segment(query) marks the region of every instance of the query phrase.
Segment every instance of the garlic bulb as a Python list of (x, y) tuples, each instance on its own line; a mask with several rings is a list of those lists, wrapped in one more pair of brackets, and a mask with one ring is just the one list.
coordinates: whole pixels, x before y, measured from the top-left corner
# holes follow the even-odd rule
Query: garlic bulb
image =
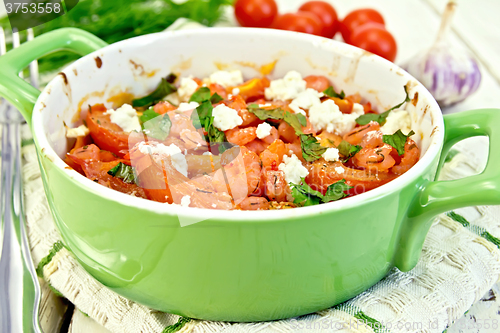
[(450, 0), (448, 3), (442, 18), (440, 29), (436, 40), (431, 48), (416, 55), (403, 67), (427, 88), (442, 107), (447, 106), (462, 101), (478, 89), (481, 79), (481, 73), (477, 62), (468, 52), (453, 50), (446, 38), (451, 25), (451, 20), (456, 8), (456, 0)]

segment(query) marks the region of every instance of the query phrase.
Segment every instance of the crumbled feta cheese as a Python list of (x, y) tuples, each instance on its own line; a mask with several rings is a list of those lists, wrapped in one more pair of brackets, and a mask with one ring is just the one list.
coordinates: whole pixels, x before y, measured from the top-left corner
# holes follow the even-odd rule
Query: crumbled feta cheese
[(339, 166), (340, 167), (335, 167), (334, 169), (336, 173), (340, 174), (344, 173), (344, 168), (343, 168)]
[(301, 178), (305, 178), (310, 172), (302, 165), (302, 163), (295, 154), (292, 154), (290, 158), (286, 155), (283, 156), (283, 162), (278, 167), (278, 169), (284, 172), (286, 182), (289, 183), (300, 184)]
[(89, 134), (89, 129), (84, 125), (80, 125), (79, 127), (73, 128), (68, 128), (66, 132), (66, 137), (69, 138), (76, 138), (81, 136), (85, 136)]
[(262, 139), (270, 135), (271, 133), (272, 126), (265, 122), (263, 123), (258, 125), (256, 130), (256, 134), (259, 139)]
[(291, 100), (296, 98), (298, 94), (306, 90), (306, 81), (303, 80), (301, 74), (295, 71), (290, 71), (285, 75), (283, 79), (274, 80), (270, 82), (270, 87), (265, 89), (265, 95), (266, 99), (271, 100)]
[(171, 157), (172, 163), (175, 169), (185, 176), (187, 177), (187, 173), (188, 169), (186, 158), (182, 153), (179, 147), (174, 144), (167, 146), (161, 143), (151, 142), (141, 142), (138, 147), (139, 151), (144, 154), (157, 155), (166, 155)]
[(232, 95), (238, 95), (240, 93), (240, 89), (238, 88), (233, 88), (232, 91)]
[(183, 77), (185, 78), (181, 78), (180, 85), (177, 91), (180, 101), (188, 101), (191, 96), (198, 88), (198, 83), (195, 81), (190, 77)]
[(343, 114), (333, 100), (329, 99), (318, 105), (313, 105), (309, 110), (309, 119), (311, 123), (316, 131), (325, 130), (330, 133), (334, 133), (342, 136), (354, 128), (356, 124), (355, 120), (359, 116), (356, 114)]
[(327, 150), (322, 154), (323, 158), (327, 161), (336, 162), (334, 161), (339, 161), (339, 150), (336, 148), (327, 148)]
[(320, 98), (324, 94), (317, 91), (308, 87), (306, 90), (298, 94), (296, 98), (292, 100), (289, 106), (295, 113), (300, 113), (306, 115), (303, 109), (310, 109), (313, 105), (317, 105), (321, 104)]
[(212, 207), (215, 208), (217, 207), (216, 204), (212, 204)]
[(189, 111), (194, 109), (198, 107), (200, 105), (196, 102), (190, 102), (188, 103), (180, 103), (177, 109), (177, 111)]
[(186, 195), (181, 198), (181, 206), (185, 207), (189, 207), (190, 203), (191, 203), (191, 199), (189, 195)]
[(225, 104), (220, 104), (213, 109), (212, 114), (214, 118), (214, 126), (220, 130), (225, 131), (233, 128), (242, 124), (243, 122), (242, 118), (239, 116), (237, 111), (224, 105)]
[(365, 114), (363, 105), (362, 105), (358, 103), (353, 103), (353, 107), (351, 113), (352, 114), (356, 114), (354, 115), (360, 116), (364, 114)]
[(411, 119), (408, 111), (404, 110), (398, 110), (398, 109), (390, 112), (386, 120), (386, 122), (380, 129), (383, 134), (394, 134), (399, 128), (406, 136), (411, 130)]
[(243, 83), (243, 79), (242, 72), (239, 70), (234, 70), (232, 71), (218, 71), (211, 74), (209, 78), (210, 82), (218, 84), (224, 87), (225, 88), (239, 85)]
[(269, 107), (273, 105), (270, 103), (266, 103), (264, 104), (258, 104), (258, 105), (260, 108), (265, 107)]
[(209, 151), (207, 151), (202, 154), (203, 155), (211, 155), (213, 154)]
[(123, 104), (121, 107), (115, 110), (111, 109), (107, 110), (105, 114), (109, 114), (112, 123), (114, 123), (123, 129), (124, 132), (139, 131), (141, 130), (141, 126), (136, 111), (131, 105), (127, 104)]

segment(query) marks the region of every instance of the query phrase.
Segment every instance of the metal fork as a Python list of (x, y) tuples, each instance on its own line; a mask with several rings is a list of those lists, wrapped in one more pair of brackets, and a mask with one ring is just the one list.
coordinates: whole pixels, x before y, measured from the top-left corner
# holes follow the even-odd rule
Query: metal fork
[[(20, 113), (4, 99), (0, 105), (0, 123), (2, 127), (1, 204), (3, 235), (0, 230), (0, 333), (12, 333), (29, 332), (42, 333), (38, 317), (41, 295), (39, 282), (31, 256), (30, 248), (25, 227), (25, 219), (23, 203), (21, 163), (21, 139), (20, 130), (24, 120)], [(33, 86), (38, 87), (38, 65), (35, 60), (30, 66), (30, 81)], [(0, 27), (0, 56), (6, 52), (5, 33)], [(19, 33), (13, 32), (13, 47), (18, 47), (20, 43)], [(28, 41), (34, 38), (33, 30), (28, 29)]]

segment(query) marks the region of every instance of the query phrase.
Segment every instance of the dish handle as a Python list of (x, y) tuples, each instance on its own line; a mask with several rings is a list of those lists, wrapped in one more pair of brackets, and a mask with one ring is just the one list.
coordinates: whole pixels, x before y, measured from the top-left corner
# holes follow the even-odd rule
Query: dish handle
[(432, 218), (441, 213), (462, 207), (480, 205), (500, 205), (500, 131), (498, 127), (500, 123), (500, 109), (477, 109), (444, 116), (445, 130), (444, 144), (439, 163), (438, 172), (441, 168), (451, 147), (458, 142), (467, 138), (475, 136), (488, 136), (490, 141), (487, 165), (481, 174), (456, 180), (427, 182), (422, 185), (419, 192), (415, 197), (407, 212), (406, 220), (403, 222), (398, 247), (395, 258), (395, 266), (402, 271), (409, 271), (416, 265), (420, 256), (424, 240), (432, 223)]
[(34, 105), (40, 93), (40, 91), (19, 77), (18, 73), (33, 61), (49, 53), (59, 50), (69, 50), (81, 55), (86, 55), (108, 45), (107, 43), (90, 33), (80, 29), (74, 28), (63, 28), (43, 34), (32, 40), (22, 44), (17, 48), (10, 51), (0, 57), (0, 94), (21, 112), (26, 121), (31, 125), (31, 116)]

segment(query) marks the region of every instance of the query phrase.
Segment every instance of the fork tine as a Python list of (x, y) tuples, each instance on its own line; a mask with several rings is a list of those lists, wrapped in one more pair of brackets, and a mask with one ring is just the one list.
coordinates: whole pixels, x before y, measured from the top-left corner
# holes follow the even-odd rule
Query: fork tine
[[(29, 66), (30, 72), (30, 77), (31, 85), (35, 87), (35, 88), (39, 88), (39, 80), (38, 61), (36, 60), (32, 61)], [(34, 39), (34, 32), (32, 28), (27, 29), (27, 41), (30, 41)]]

